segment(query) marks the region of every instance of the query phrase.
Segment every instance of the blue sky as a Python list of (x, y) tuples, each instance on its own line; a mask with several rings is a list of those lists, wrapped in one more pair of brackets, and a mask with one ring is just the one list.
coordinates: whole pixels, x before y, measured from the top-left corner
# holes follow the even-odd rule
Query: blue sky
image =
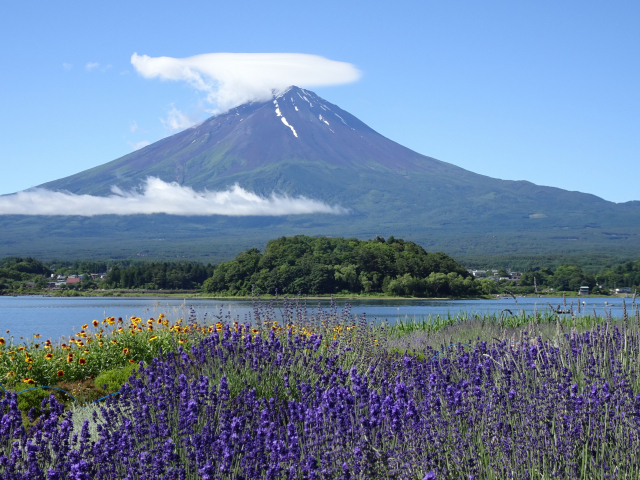
[(312, 89), (318, 94), (355, 115), (380, 133), (416, 151), (488, 176), (519, 180), (592, 193), (614, 202), (640, 200), (636, 184), (640, 174), (640, 3), (575, 1), (497, 2), (425, 1), (367, 2), (343, 1), (312, 2), (79, 2), (5, 3), (0, 18), (0, 166), (0, 194), (18, 191), (110, 161), (132, 151), (135, 147), (172, 134), (170, 118), (192, 121), (206, 118), (212, 107), (205, 94), (186, 83), (143, 78), (130, 63), (132, 55), (183, 57), (216, 52), (259, 53), (278, 52), (311, 54), (354, 65), (363, 74), (358, 82)]

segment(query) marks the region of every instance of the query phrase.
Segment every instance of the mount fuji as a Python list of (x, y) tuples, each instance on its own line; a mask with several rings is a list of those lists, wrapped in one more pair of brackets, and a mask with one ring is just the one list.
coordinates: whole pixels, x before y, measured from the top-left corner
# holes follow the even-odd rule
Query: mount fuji
[[(507, 181), (484, 176), (413, 151), (381, 135), (354, 116), (308, 90), (292, 87), (267, 101), (247, 103), (106, 164), (39, 186), (51, 190), (102, 196), (109, 195), (114, 185), (122, 190), (135, 189), (150, 176), (198, 190), (221, 191), (237, 184), (244, 189), (265, 197), (274, 193), (305, 197), (349, 209), (346, 215), (317, 214), (276, 217), (179, 217), (161, 214), (128, 216), (56, 217), (0, 215), (0, 254), (21, 254), (29, 244), (44, 257), (61, 254), (54, 241), (45, 245), (39, 235), (65, 236), (68, 244), (68, 225), (80, 226), (81, 235), (72, 241), (87, 248), (87, 255), (129, 255), (142, 252), (149, 255), (203, 257), (214, 251), (225, 257), (241, 247), (262, 245), (272, 237), (295, 234), (365, 237), (396, 235), (413, 240), (431, 250), (438, 249), (454, 255), (522, 253), (640, 251), (640, 202), (612, 203), (593, 195), (537, 185), (526, 181)], [(94, 242), (89, 247), (83, 238)]]

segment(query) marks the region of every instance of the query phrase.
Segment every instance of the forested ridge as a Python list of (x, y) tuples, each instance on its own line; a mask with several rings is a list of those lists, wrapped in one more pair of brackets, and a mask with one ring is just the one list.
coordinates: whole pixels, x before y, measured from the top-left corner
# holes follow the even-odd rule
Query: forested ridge
[(213, 276), (204, 283), (205, 292), (233, 295), (250, 295), (253, 289), (262, 293), (272, 294), (276, 292), (287, 294), (373, 293), (378, 292), (387, 294), (420, 296), (475, 295), (483, 293), (481, 282), (475, 282), (466, 269), (445, 253), (429, 253), (416, 243), (390, 237), (386, 240), (380, 237), (364, 241), (353, 238), (338, 238), (299, 236), (283, 237), (268, 242), (263, 253), (254, 247), (239, 254), (234, 260), (220, 264), (215, 270)]

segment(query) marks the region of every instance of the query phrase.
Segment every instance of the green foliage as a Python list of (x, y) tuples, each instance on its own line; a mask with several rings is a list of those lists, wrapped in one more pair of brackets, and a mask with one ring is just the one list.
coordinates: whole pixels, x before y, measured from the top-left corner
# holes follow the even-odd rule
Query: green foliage
[(315, 294), (375, 292), (404, 296), (453, 296), (476, 295), (482, 290), (464, 268), (444, 253), (429, 253), (417, 244), (392, 237), (387, 240), (377, 237), (373, 240), (363, 241), (353, 238), (311, 237), (299, 235), (269, 241), (263, 253), (253, 247), (241, 253), (232, 261), (224, 263), (217, 267), (211, 277), (204, 282), (204, 290), (209, 293), (222, 293), (234, 295), (249, 295), (254, 285), (261, 293), (267, 293), (304, 294)]
[[(17, 396), (18, 402), (18, 408), (25, 413), (29, 412), (32, 407), (35, 411), (36, 415), (41, 415), (41, 405), (43, 400), (48, 399), (52, 392), (50, 389), (34, 389), (20, 394)], [(17, 384), (15, 388), (15, 392), (21, 392), (30, 388), (32, 388), (32, 386), (24, 384)]]
[(17, 257), (5, 257), (0, 260), (0, 289), (5, 289), (9, 287), (20, 288), (24, 282), (33, 281), (37, 287), (41, 287), (46, 283), (45, 276), (49, 276), (52, 272), (41, 262), (30, 257), (25, 258)]
[(109, 393), (115, 392), (120, 390), (121, 386), (128, 382), (131, 376), (137, 368), (138, 364), (131, 364), (127, 366), (113, 369), (103, 372), (97, 376), (94, 383), (97, 388), (102, 388), (106, 384), (105, 390)]
[(157, 289), (191, 289), (198, 288), (213, 272), (214, 268), (211, 264), (205, 265), (193, 262), (185, 263), (151, 262), (122, 267), (116, 265), (111, 268), (107, 274), (105, 282), (109, 288), (117, 288), (132, 289), (136, 288)]
[(640, 260), (636, 260), (634, 261), (630, 261), (620, 264), (613, 268), (607, 269), (597, 274), (596, 277), (597, 281), (602, 283), (609, 287), (631, 287), (636, 290), (640, 285)]

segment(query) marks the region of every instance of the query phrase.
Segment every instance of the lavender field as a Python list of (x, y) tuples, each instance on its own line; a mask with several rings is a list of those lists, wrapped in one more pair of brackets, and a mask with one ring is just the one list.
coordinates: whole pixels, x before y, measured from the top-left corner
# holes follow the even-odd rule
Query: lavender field
[(40, 418), (25, 419), (18, 409), (16, 393), (7, 393), (0, 402), (0, 469), (3, 479), (206, 479), (551, 479), (605, 479), (640, 478), (640, 379), (637, 372), (640, 355), (640, 324), (635, 304), (618, 319), (579, 314), (514, 317), (512, 324), (500, 319), (471, 319), (434, 328), (375, 326), (345, 310), (312, 311), (290, 302), (277, 315), (287, 321), (277, 325), (273, 305), (257, 305), (252, 326), (228, 322), (185, 352), (179, 345), (173, 352), (159, 352), (157, 359), (141, 366), (117, 394), (100, 404), (66, 409), (53, 396), (43, 402)]

